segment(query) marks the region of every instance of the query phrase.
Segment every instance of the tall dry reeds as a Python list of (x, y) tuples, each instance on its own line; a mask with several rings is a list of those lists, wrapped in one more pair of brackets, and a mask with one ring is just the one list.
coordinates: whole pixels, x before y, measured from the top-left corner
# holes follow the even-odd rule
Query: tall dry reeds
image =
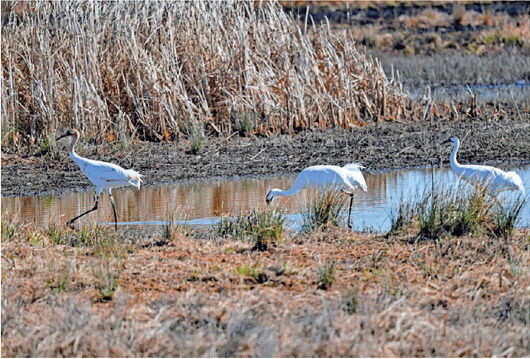
[(4, 145), (32, 144), (41, 139), (54, 136), (61, 127), (75, 126), (95, 140), (114, 139), (170, 140), (183, 136), (203, 136), (207, 134), (229, 134), (236, 130), (242, 117), (256, 133), (289, 132), (308, 128), (337, 126), (347, 127), (402, 117), (405, 101), (396, 84), (387, 79), (380, 64), (357, 51), (353, 41), (345, 34), (332, 34), (327, 26), (304, 25), (285, 13), (276, 2), (196, 1), (167, 1), (103, 2), (90, 1), (2, 3), (2, 141)]

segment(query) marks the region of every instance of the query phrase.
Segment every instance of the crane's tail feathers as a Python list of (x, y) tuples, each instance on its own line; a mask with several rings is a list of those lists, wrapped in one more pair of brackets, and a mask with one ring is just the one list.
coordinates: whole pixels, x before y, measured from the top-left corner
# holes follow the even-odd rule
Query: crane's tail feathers
[(141, 174), (135, 171), (135, 170), (130, 169), (128, 170), (127, 171), (128, 183), (140, 189), (141, 182), (143, 182), (142, 177), (144, 177), (145, 176)]
[(516, 172), (512, 171), (511, 171), (507, 173), (509, 174), (511, 178), (510, 178), (514, 186), (524, 195), (525, 195), (525, 189), (521, 178)]
[[(364, 181), (362, 183), (361, 181), (360, 185), (364, 192), (367, 192), (368, 188), (366, 182)], [(364, 178), (362, 179), (364, 180)]]
[(344, 166), (342, 167), (349, 170), (354, 170), (360, 171), (360, 170), (365, 168), (362, 164), (358, 163), (351, 163)]

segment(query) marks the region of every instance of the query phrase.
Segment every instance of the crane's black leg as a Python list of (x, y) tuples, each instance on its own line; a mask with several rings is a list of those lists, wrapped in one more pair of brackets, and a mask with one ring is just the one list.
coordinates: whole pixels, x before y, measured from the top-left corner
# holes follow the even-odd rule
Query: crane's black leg
[(115, 202), (110, 189), (108, 191), (109, 196), (112, 206), (115, 222), (115, 228), (116, 232), (118, 230), (117, 223), (117, 216), (115, 206)]
[(71, 219), (66, 223), (67, 226), (72, 227), (73, 222), (80, 218), (81, 217), (89, 213), (98, 209), (99, 196), (97, 195), (96, 194), (95, 203), (92, 209), (89, 210)]
[(353, 204), (353, 200), (354, 196), (353, 193), (350, 193), (350, 203), (349, 207), (348, 222), (348, 228), (352, 229), (353, 227), (351, 217), (352, 208)]

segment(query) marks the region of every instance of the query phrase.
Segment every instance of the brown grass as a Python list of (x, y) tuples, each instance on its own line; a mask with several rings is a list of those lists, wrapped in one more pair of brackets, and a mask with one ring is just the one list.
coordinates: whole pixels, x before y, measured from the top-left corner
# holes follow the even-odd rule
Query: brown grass
[[(336, 32), (346, 31), (357, 41), (368, 48), (383, 50), (388, 54), (381, 53), (373, 54), (383, 61), (385, 55), (400, 53), (408, 55), (432, 55), (443, 52), (453, 53), (499, 54), (505, 46), (525, 51), (529, 44), (528, 39), (529, 17), (522, 6), (520, 13), (511, 15), (490, 3), (482, 3), (480, 9), (474, 2), (447, 2), (443, 3), (429, 2), (414, 3), (382, 2), (369, 4), (358, 2), (339, 2), (327, 7), (323, 2), (309, 6), (309, 17), (314, 16), (322, 21), (323, 16), (328, 16), (332, 27)], [(303, 18), (307, 4), (299, 4), (302, 8), (289, 10), (297, 12)], [(440, 40), (433, 41), (433, 36)]]
[[(129, 238), (120, 235), (122, 243), (133, 242), (131, 249), (117, 257), (102, 254), (89, 244), (75, 247), (55, 244), (50, 240), (32, 244), (26, 237), (36, 229), (26, 228), (3, 238), (2, 277), (2, 356), (417, 356), (526, 356), (528, 331), (528, 231), (518, 231), (511, 241), (474, 237), (456, 237), (437, 242), (416, 242), (406, 234), (384, 238), (337, 229), (300, 236), (290, 236), (265, 252), (252, 251), (252, 244), (226, 238), (217, 238), (213, 232), (193, 236), (179, 235), (163, 246), (150, 246), (141, 232)], [(333, 283), (327, 290), (321, 290), (322, 269), (333, 262)], [(103, 297), (110, 287), (112, 296)], [(112, 278), (117, 278), (116, 287), (112, 287)]]
[(250, 2), (106, 2), (84, 3), (62, 2), (30, 2), (23, 10), (11, 8), (12, 3), (2, 3), (4, 18), (2, 29), (2, 144), (36, 143), (43, 138), (52, 137), (65, 126), (77, 127), (96, 140), (131, 138), (146, 140), (171, 140), (180, 136), (201, 137), (207, 134), (230, 134), (239, 129), (242, 117), (249, 123), (247, 127), (258, 133), (285, 132), (317, 127), (348, 127), (400, 117), (404, 99), (387, 79), (379, 63), (359, 53), (348, 36), (332, 34), (327, 27), (305, 27), (283, 12), (277, 3), (268, 2), (256, 7)]

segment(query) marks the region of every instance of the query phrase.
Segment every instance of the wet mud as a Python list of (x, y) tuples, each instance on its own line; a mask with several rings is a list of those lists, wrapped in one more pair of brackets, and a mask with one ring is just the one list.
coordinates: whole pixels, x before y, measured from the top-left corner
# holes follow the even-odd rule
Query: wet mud
[[(407, 123), (386, 123), (349, 130), (329, 130), (309, 131), (294, 135), (284, 135), (268, 138), (254, 138), (207, 139), (198, 153), (192, 154), (190, 141), (167, 143), (132, 143), (128, 145), (108, 143), (99, 146), (87, 144), (80, 145), (77, 153), (86, 157), (115, 163), (127, 168), (133, 168), (145, 175), (145, 186), (166, 182), (204, 178), (282, 174), (293, 173), (311, 165), (324, 164), (342, 165), (351, 162), (362, 162), (367, 171), (426, 166), (447, 166), (450, 146), (439, 144), (453, 134), (463, 140), (459, 155), (461, 163), (495, 164), (500, 167), (530, 162), (530, 125), (529, 116), (519, 116), (517, 120), (509, 119), (483, 119), (459, 121), (438, 121)], [(55, 154), (42, 156), (19, 156), (2, 153), (2, 195), (23, 195), (58, 192), (67, 189), (80, 189), (90, 187), (90, 183), (67, 155), (65, 143), (59, 143)]]

